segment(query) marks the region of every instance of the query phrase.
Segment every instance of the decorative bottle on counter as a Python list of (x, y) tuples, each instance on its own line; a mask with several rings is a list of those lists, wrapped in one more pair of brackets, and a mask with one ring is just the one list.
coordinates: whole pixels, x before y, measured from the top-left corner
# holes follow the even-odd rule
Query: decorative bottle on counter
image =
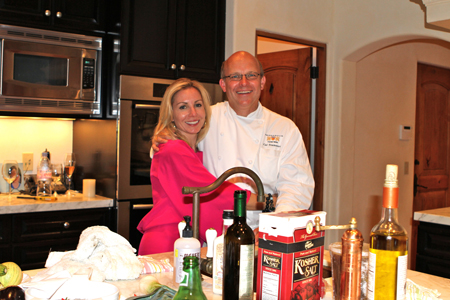
[(406, 293), (406, 281), (408, 245), (408, 239), (406, 230), (398, 223), (398, 182), (397, 178), (398, 172), (398, 165), (387, 165), (386, 172), (386, 177), (383, 190), (383, 208), (381, 221), (372, 229), (370, 237), (369, 264), (368, 287), (368, 299), (374, 300), (379, 299), (394, 300), (401, 300), (405, 299)]
[(223, 210), (223, 228), (222, 235), (218, 236), (214, 241), (213, 250), (213, 277), (212, 275), (213, 283), (213, 293), (217, 294), (222, 295), (223, 275), (224, 241), (224, 236), (227, 228), (233, 224), (233, 210)]
[(192, 228), (190, 224), (191, 218), (190, 216), (184, 216), (185, 221), (186, 225), (182, 232), (182, 237), (176, 240), (174, 244), (174, 282), (179, 284), (182, 279), (183, 263), (184, 257), (189, 256), (197, 256), (200, 260), (200, 252), (201, 246), (199, 240), (193, 237), (193, 232)]
[(45, 149), (41, 156), (37, 169), (37, 185), (36, 196), (52, 196), (52, 187), (51, 185), (52, 181), (52, 177), (50, 161), (50, 153)]
[(199, 264), (199, 258), (196, 256), (185, 256), (183, 262), (182, 279), (179, 284), (179, 288), (173, 299), (174, 300), (186, 299), (199, 300), (207, 299), (204, 293), (203, 294)]
[(247, 192), (239, 190), (234, 192), (234, 222), (227, 230), (224, 237), (224, 273), (222, 294), (224, 299), (231, 300), (237, 299), (252, 300), (253, 296), (254, 256), (255, 238), (252, 228), (246, 224), (246, 202)]

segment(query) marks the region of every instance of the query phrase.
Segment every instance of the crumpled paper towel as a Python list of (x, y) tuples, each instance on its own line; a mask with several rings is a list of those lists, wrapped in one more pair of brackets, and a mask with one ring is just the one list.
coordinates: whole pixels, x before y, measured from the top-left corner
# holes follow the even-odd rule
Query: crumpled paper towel
[(25, 280), (22, 282), (20, 286), (25, 289), (35, 289), (34, 295), (40, 298), (45, 299), (49, 299), (63, 284), (69, 280), (73, 276), (67, 271), (63, 271), (58, 273), (48, 276), (39, 281), (35, 281)]
[(415, 283), (412, 280), (408, 279), (406, 281), (406, 299), (409, 300), (432, 300), (439, 299), (440, 294), (437, 290), (433, 290), (419, 285)]
[(92, 269), (91, 280), (95, 281), (135, 279), (139, 277), (144, 266), (140, 261), (135, 254), (136, 250), (131, 246), (127, 240), (118, 234), (111, 231), (106, 226), (92, 226), (84, 230), (80, 236), (79, 242), (76, 250), (72, 251), (51, 253), (46, 263), (47, 269), (38, 273), (31, 280), (35, 282), (40, 281), (49, 276), (64, 271), (69, 271), (71, 275), (84, 269)]

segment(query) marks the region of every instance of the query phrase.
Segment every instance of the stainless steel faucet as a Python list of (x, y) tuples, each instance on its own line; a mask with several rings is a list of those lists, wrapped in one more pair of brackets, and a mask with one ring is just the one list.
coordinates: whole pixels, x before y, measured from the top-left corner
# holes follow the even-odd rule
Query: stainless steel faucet
[(199, 195), (205, 193), (215, 190), (217, 188), (230, 176), (237, 173), (242, 173), (247, 175), (251, 177), (255, 183), (257, 187), (257, 202), (264, 202), (265, 198), (263, 185), (258, 175), (253, 171), (247, 168), (243, 167), (234, 167), (226, 171), (220, 176), (211, 184), (207, 186), (203, 187), (182, 187), (182, 194), (193, 194), (193, 211), (192, 220), (193, 234), (195, 238), (199, 239), (199, 223), (200, 201)]

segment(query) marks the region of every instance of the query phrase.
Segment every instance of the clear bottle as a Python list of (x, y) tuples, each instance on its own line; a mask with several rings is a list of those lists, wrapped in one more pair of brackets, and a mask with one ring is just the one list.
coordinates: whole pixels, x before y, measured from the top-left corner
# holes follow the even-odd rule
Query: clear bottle
[(225, 233), (229, 226), (233, 225), (233, 217), (234, 215), (233, 210), (223, 210), (223, 228), (222, 235), (218, 236), (214, 241), (213, 246), (213, 277), (212, 275), (213, 283), (213, 293), (217, 294), (222, 295), (223, 275), (224, 241), (224, 237)]
[(203, 294), (199, 264), (199, 258), (196, 256), (184, 256), (182, 275), (182, 279), (179, 284), (179, 288), (173, 299), (174, 300), (187, 299), (200, 300), (207, 299), (204, 293)]
[(50, 153), (45, 149), (41, 156), (37, 169), (37, 185), (36, 196), (52, 196), (52, 176), (50, 158)]
[(252, 229), (246, 222), (246, 202), (247, 192), (239, 190), (234, 192), (234, 219), (233, 223), (227, 230), (224, 237), (224, 262), (223, 266), (224, 270), (223, 286), (222, 293), (223, 299), (232, 300), (236, 299), (253, 300), (254, 266), (255, 237)]
[(173, 270), (174, 278), (174, 282), (179, 284), (182, 279), (183, 263), (184, 257), (189, 256), (197, 256), (200, 260), (200, 252), (201, 246), (199, 240), (193, 237), (193, 232), (192, 228), (190, 224), (191, 218), (190, 216), (184, 216), (185, 221), (186, 225), (182, 232), (182, 237), (176, 240), (174, 244), (174, 272)]
[(398, 172), (398, 165), (387, 165), (386, 172), (386, 177), (383, 190), (383, 208), (381, 220), (378, 224), (373, 227), (370, 237), (369, 262), (368, 291), (368, 299), (386, 299), (401, 300), (406, 298), (406, 278), (407, 266), (408, 244), (408, 238), (406, 230), (398, 223), (398, 182), (397, 178)]

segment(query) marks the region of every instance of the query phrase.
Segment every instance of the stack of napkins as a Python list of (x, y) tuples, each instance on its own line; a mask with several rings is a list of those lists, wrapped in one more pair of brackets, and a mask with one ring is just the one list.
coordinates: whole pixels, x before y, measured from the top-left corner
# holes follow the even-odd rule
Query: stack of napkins
[(419, 285), (415, 283), (409, 279), (407, 279), (406, 284), (406, 299), (409, 300), (432, 300), (439, 299), (440, 294), (437, 290), (433, 290)]

